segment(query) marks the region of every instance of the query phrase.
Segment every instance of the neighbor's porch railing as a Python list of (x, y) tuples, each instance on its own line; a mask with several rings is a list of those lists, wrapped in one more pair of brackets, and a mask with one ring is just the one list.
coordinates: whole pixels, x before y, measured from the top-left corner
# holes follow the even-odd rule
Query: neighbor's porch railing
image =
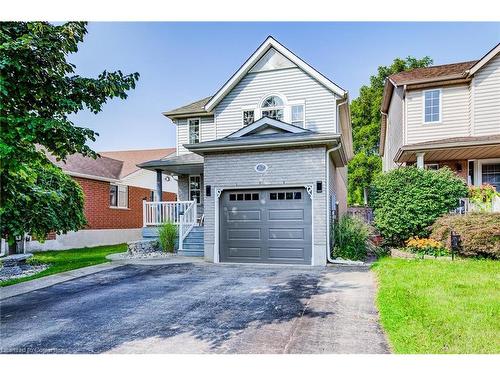
[(464, 214), (472, 212), (500, 212), (500, 197), (494, 196), (491, 204), (477, 204), (470, 202), (469, 198), (461, 198), (459, 201), (459, 207), (455, 209), (455, 213)]
[(193, 201), (175, 201), (151, 202), (143, 201), (143, 227), (160, 225), (165, 222), (169, 221), (177, 225), (179, 225), (181, 221), (181, 216), (187, 211), (189, 207), (193, 205)]

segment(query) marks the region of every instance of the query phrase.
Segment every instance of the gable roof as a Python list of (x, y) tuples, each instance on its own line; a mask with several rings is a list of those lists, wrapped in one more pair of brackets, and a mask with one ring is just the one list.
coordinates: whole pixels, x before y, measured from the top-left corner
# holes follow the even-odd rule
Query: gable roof
[(232, 133), (224, 138), (237, 138), (245, 136), (251, 135), (265, 128), (273, 128), (282, 131), (286, 133), (304, 133), (311, 132), (310, 130), (306, 129), (274, 119), (268, 117), (264, 117)]
[(212, 111), (218, 103), (225, 97), (252, 68), (272, 47), (298, 67), (307, 73), (327, 88), (341, 97), (345, 96), (347, 92), (339, 86), (320, 73), (289, 50), (277, 41), (272, 36), (268, 36), (266, 39), (257, 49), (233, 75), (216, 93), (205, 105), (205, 111)]
[(163, 148), (165, 149), (132, 150), (100, 152), (100, 157), (95, 159), (78, 154), (73, 154), (68, 156), (65, 162), (56, 160), (54, 156), (47, 152), (46, 154), (49, 160), (54, 164), (70, 175), (91, 178), (101, 179), (105, 180), (118, 181), (139, 170), (138, 164), (154, 159), (161, 159), (173, 154), (177, 150), (174, 148)]
[(478, 60), (462, 62), (457, 63), (418, 68), (393, 74), (388, 78), (397, 86), (405, 84), (420, 83), (445, 79), (465, 78), (467, 74), (467, 70), (471, 68)]
[(191, 103), (181, 107), (164, 112), (162, 114), (168, 117), (181, 117), (184, 115), (203, 114), (207, 114), (209, 113), (205, 110), (205, 106), (212, 97), (213, 96), (211, 96), (204, 98)]
[(115, 159), (123, 162), (122, 171), (121, 169), (120, 178), (123, 178), (141, 169), (137, 165), (146, 161), (153, 160), (162, 159), (167, 157), (175, 153), (176, 148), (162, 148), (160, 149), (129, 150), (114, 151), (110, 151), (100, 152), (99, 154), (106, 157)]
[(122, 161), (103, 156), (96, 159), (90, 157), (86, 157), (81, 154), (73, 154), (68, 156), (65, 162), (56, 160), (54, 156), (48, 153), (46, 153), (49, 160), (64, 171), (71, 175), (90, 178), (91, 177), (97, 177), (97, 179), (112, 180), (119, 180), (122, 169), (123, 163)]

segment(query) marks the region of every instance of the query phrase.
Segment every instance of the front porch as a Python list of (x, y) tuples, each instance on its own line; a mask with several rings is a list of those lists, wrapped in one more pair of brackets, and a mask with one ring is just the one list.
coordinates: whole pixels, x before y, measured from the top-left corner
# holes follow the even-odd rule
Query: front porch
[(138, 166), (142, 168), (155, 171), (157, 175), (157, 190), (161, 191), (163, 173), (172, 176), (178, 181), (178, 201), (166, 202), (159, 201), (143, 203), (143, 238), (158, 238), (158, 227), (165, 222), (170, 222), (178, 226), (178, 250), (181, 255), (200, 256), (204, 255), (203, 239), (204, 235), (203, 183), (203, 157), (195, 154), (172, 155), (164, 159), (149, 161)]
[(497, 192), (500, 192), (500, 136), (483, 136), (479, 137), (458, 137), (407, 145), (400, 148), (394, 160), (397, 163), (409, 165), (415, 165), (420, 168), (436, 169), (447, 166), (465, 180), (468, 185), (479, 186), (483, 184), (489, 184), (496, 187)]

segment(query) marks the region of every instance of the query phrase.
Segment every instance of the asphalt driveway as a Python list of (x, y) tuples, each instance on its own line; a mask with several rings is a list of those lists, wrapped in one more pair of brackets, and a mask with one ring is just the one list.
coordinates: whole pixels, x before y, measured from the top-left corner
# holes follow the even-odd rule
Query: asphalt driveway
[(104, 352), (127, 353), (387, 353), (388, 349), (373, 302), (375, 287), (372, 273), (366, 268), (356, 267), (320, 268), (268, 266), (218, 265), (200, 263), (187, 263), (156, 266), (126, 265), (6, 299), (0, 302), (0, 351), (6, 353), (100, 353)]

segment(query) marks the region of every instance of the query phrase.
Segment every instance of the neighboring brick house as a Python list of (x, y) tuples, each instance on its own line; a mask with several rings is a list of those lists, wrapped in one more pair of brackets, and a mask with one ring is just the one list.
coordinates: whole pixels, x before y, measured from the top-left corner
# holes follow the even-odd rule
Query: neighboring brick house
[[(78, 154), (72, 155), (63, 163), (51, 158), (54, 163), (59, 166), (81, 186), (85, 197), (84, 212), (88, 223), (85, 229), (63, 235), (50, 234), (45, 242), (29, 241), (28, 250), (41, 250), (66, 249), (78, 247), (103, 245), (120, 243), (141, 238), (141, 229), (143, 225), (143, 200), (150, 201), (156, 199), (156, 173), (138, 168), (136, 164), (155, 158), (163, 158), (175, 153), (175, 148), (163, 148), (165, 149), (100, 152), (101, 157), (97, 159), (88, 158)], [(162, 201), (175, 201), (177, 197), (177, 181), (171, 177), (163, 175)]]

